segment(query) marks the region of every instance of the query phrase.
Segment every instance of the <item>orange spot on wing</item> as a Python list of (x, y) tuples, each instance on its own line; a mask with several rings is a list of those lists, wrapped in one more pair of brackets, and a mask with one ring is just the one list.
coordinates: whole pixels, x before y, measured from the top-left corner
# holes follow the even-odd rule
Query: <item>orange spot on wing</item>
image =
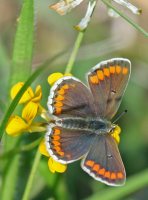
[(60, 136), (56, 135), (51, 136), (53, 137), (53, 140), (59, 140), (60, 138)]
[(110, 175), (111, 175), (109, 171), (106, 171), (104, 175), (106, 178), (110, 179)]
[(59, 101), (60, 102), (57, 102), (53, 105), (56, 107), (62, 107), (63, 105), (63, 103)]
[(95, 164), (92, 169), (94, 169), (92, 170), (98, 172), (100, 167), (99, 164)]
[(64, 156), (64, 152), (60, 151), (56, 152), (61, 156)]
[(116, 67), (116, 73), (119, 74), (121, 72), (121, 68), (118, 64)]
[(57, 107), (55, 111), (56, 114), (61, 114), (62, 108), (61, 107)]
[(52, 144), (56, 145), (54, 146), (59, 146), (61, 144), (57, 141), (52, 141)]
[(66, 90), (70, 87), (66, 84), (62, 86), (62, 89)]
[(91, 83), (96, 84), (100, 83), (99, 82), (97, 75), (93, 75), (95, 76), (90, 76), (90, 79)]
[(56, 101), (60, 101), (64, 100), (64, 96), (58, 95), (55, 99)]
[(105, 171), (105, 169), (103, 168), (101, 169), (100, 169), (98, 173), (101, 175), (104, 175)]
[(57, 153), (61, 151), (61, 148), (58, 146), (54, 146), (53, 148)]
[(123, 175), (120, 171), (119, 173), (118, 171), (117, 176), (118, 179), (122, 179), (123, 177)]
[(104, 71), (104, 75), (108, 77), (110, 76), (110, 72), (108, 68), (104, 68), (103, 71)]
[(112, 172), (111, 175), (110, 179), (111, 178), (112, 179), (116, 179), (116, 173)]
[(122, 71), (122, 72), (125, 76), (128, 72), (128, 68), (124, 67)]
[(110, 66), (109, 69), (110, 69), (110, 73), (114, 74), (115, 72), (115, 66)]
[(54, 129), (54, 135), (59, 135), (61, 131), (58, 129)]
[(93, 167), (94, 163), (95, 162), (91, 160), (87, 160), (89, 161), (86, 161), (85, 165), (90, 166), (88, 167)]
[(97, 73), (99, 80), (104, 80), (104, 75), (102, 70), (98, 70)]
[(62, 87), (59, 91), (58, 89), (58, 94), (63, 95), (65, 92), (63, 88)]

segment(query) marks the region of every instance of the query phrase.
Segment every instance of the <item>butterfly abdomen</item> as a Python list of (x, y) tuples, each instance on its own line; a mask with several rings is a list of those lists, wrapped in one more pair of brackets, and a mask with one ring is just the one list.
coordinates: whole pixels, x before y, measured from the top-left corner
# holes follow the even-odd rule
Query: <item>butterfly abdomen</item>
[(71, 129), (72, 129), (89, 130), (95, 132), (95, 131), (102, 132), (102, 130), (106, 132), (107, 132), (108, 125), (107, 122), (100, 119), (82, 118), (64, 118), (59, 120), (58, 121), (57, 119), (56, 124), (64, 128)]
[(88, 121), (84, 120), (86, 119), (80, 118), (65, 118), (61, 120), (57, 120), (56, 123), (58, 125), (62, 126), (63, 128), (72, 129), (84, 129), (84, 130), (88, 129)]

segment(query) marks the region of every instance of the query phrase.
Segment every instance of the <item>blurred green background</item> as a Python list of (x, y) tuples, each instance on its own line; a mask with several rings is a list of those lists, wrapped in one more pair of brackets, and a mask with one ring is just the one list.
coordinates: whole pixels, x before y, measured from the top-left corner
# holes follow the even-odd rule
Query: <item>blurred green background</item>
[[(85, 82), (85, 73), (98, 62), (107, 59), (114, 57), (125, 57), (131, 60), (132, 66), (131, 78), (118, 113), (122, 112), (125, 108), (129, 112), (122, 118), (118, 122), (122, 129), (121, 140), (119, 147), (127, 173), (127, 179), (135, 175), (135, 179), (133, 179), (133, 184), (137, 184), (141, 180), (138, 175), (148, 168), (148, 43), (146, 37), (135, 29), (123, 19), (121, 17), (115, 18), (108, 17), (107, 7), (99, 0), (90, 24), (86, 32), (75, 63), (71, 73)], [(83, 3), (66, 16), (60, 16), (56, 13), (48, 8), (49, 4), (54, 3), (48, 0), (41, 1), (37, 0), (35, 3), (35, 30), (33, 62), (32, 69), (34, 70), (43, 62), (57, 53), (63, 50), (68, 49), (67, 53), (51, 65), (48, 69), (48, 73), (42, 73), (35, 82), (41, 85), (43, 89), (43, 96), (42, 103), (45, 108), (49, 92), (49, 87), (47, 80), (48, 75), (53, 72), (64, 72), (65, 67), (78, 32), (72, 27), (77, 24), (84, 15), (87, 5), (87, 1)], [(52, 174), (48, 169), (46, 158), (42, 158), (40, 162), (32, 189), (30, 199), (35, 200), (57, 199), (62, 200), (71, 200), (90, 199), (95, 200), (109, 199), (144, 200), (148, 199), (148, 171), (143, 178), (147, 179), (147, 183), (135, 190), (130, 192), (122, 198), (119, 196), (111, 198), (112, 194), (117, 191), (126, 192), (119, 188), (111, 188), (101, 183), (94, 180), (81, 170), (79, 161), (69, 165), (67, 171), (63, 174)], [(0, 89), (1, 93), (0, 98), (0, 118), (2, 118), (6, 112), (9, 92), (9, 80), (11, 76), (11, 65), (12, 53), (18, 17), (22, 6), (22, 1), (16, 0), (1, 0), (0, 5)], [(14, 199), (20, 199), (29, 173), (32, 165), (32, 161), (34, 157), (35, 150), (29, 152), (25, 152), (23, 158), (20, 162), (21, 170), (18, 176), (18, 183), (15, 191), (15, 195)], [(130, 2), (143, 9), (142, 15), (136, 16), (124, 8), (120, 7), (120, 9), (148, 32), (148, 4), (147, 0), (139, 1), (134, 0)], [(24, 138), (27, 142), (34, 140), (35, 135), (25, 135)], [(4, 168), (0, 167), (1, 178), (2, 177)], [(0, 177), (0, 181), (1, 187), (3, 183)], [(26, 161), (28, 165), (22, 165)], [(6, 162), (1, 159), (0, 163)], [(1, 144), (1, 151), (4, 145)]]

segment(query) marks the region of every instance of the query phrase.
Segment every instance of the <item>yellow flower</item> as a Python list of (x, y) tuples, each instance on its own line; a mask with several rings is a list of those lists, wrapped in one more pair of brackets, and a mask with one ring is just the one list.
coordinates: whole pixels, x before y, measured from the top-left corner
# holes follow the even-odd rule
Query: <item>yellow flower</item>
[[(25, 103), (31, 99), (34, 95), (34, 94), (31, 87), (28, 87), (28, 88), (25, 92), (21, 98), (19, 102), (20, 104)], [(18, 83), (14, 85), (11, 89), (10, 95), (13, 100), (17, 94), (20, 90), (24, 84), (23, 82), (18, 82)]]
[(48, 81), (49, 85), (53, 85), (56, 81), (62, 77), (64, 76), (62, 75), (64, 74), (60, 73), (56, 72), (58, 73), (54, 73), (48, 76)]
[(54, 173), (56, 172), (61, 173), (65, 172), (67, 168), (67, 165), (62, 164), (56, 161), (51, 157), (50, 157), (48, 161), (48, 166), (51, 172)]
[(39, 150), (41, 154), (49, 158), (48, 160), (48, 164), (49, 170), (53, 173), (57, 172), (62, 173), (66, 171), (67, 167), (67, 165), (62, 164), (56, 161), (51, 157), (50, 156), (46, 149), (45, 140), (42, 140), (39, 147)]
[[(33, 122), (34, 119), (39, 113), (41, 116), (42, 112), (45, 112), (45, 109), (40, 105), (40, 101), (42, 96), (42, 92), (41, 87), (39, 84), (36, 88), (35, 92), (34, 93), (31, 87), (30, 87), (25, 91), (19, 103), (21, 103), (25, 104), (23, 109), (22, 112), (22, 118), (18, 116), (12, 116), (8, 122), (6, 129), (7, 134), (11, 135), (12, 136), (16, 136), (22, 133), (27, 132), (38, 132), (45, 131), (45, 127), (41, 125), (43, 124), (39, 122), (37, 123)], [(13, 100), (21, 88), (24, 84), (23, 82), (19, 82), (12, 87), (11, 92), (11, 96)]]
[[(39, 84), (36, 88), (35, 93), (33, 91), (31, 87), (28, 87), (27, 89), (22, 96), (19, 102), (21, 104), (29, 102), (27, 101), (39, 102), (41, 100), (42, 94), (41, 86)], [(23, 86), (25, 84), (22, 82), (18, 82), (18, 83), (14, 85), (11, 89), (10, 95), (13, 100), (15, 97)]]
[(49, 85), (53, 85), (56, 81), (65, 76), (73, 76), (69, 73), (66, 73), (64, 74), (57, 72), (55, 73), (54, 73), (48, 76), (48, 81)]
[(40, 142), (39, 149), (40, 153), (45, 156), (49, 157), (50, 156), (47, 150), (46, 149), (45, 140), (44, 139)]
[(8, 122), (6, 129), (6, 133), (9, 135), (14, 136), (16, 136), (20, 134), (26, 130), (27, 130), (29, 125), (21, 118), (18, 116), (11, 116), (11, 117)]
[(117, 143), (118, 145), (120, 141), (120, 137), (119, 134), (121, 133), (121, 129), (117, 124), (116, 126), (112, 134), (111, 134), (113, 138), (114, 138)]
[(29, 133), (36, 132), (42, 132), (46, 130), (46, 127), (44, 127), (43, 123), (37, 122), (32, 122), (32, 121), (35, 117), (34, 112), (33, 114), (31, 113), (30, 115), (30, 110), (26, 110), (26, 114), (24, 116), (27, 118), (22, 118), (18, 116), (14, 115), (16, 116), (11, 116), (11, 118), (10, 118), (6, 127), (6, 133), (11, 136), (17, 136), (25, 132), (31, 132)]

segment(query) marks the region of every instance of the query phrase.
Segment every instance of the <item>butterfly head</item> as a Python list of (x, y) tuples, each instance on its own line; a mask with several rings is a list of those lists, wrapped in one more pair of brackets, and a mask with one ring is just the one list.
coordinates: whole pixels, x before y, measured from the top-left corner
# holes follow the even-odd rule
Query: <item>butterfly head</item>
[(111, 122), (105, 119), (100, 119), (98, 120), (94, 120), (93, 123), (93, 127), (95, 130), (96, 134), (100, 135), (101, 134), (105, 134), (110, 132), (113, 128)]

